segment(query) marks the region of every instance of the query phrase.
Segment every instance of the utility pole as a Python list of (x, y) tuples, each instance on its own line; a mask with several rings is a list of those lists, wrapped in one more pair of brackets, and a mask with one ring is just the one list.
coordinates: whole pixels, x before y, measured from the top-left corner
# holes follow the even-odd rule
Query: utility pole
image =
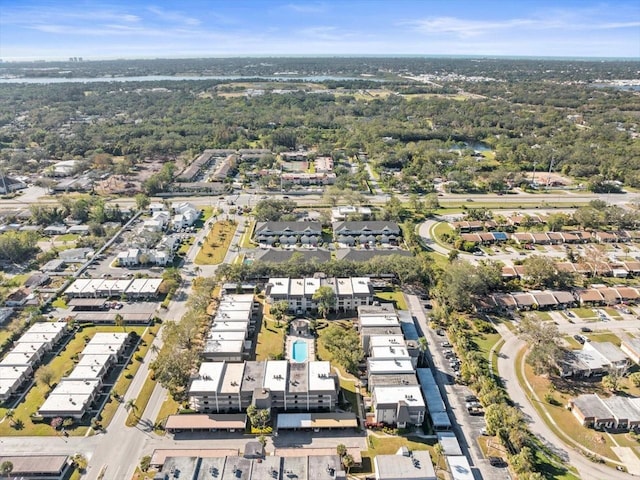
[(534, 160), (533, 167), (534, 165), (532, 176), (531, 183), (533, 187), (535, 184), (535, 175), (536, 171), (537, 161)]
[(549, 188), (551, 181), (551, 175), (555, 160), (554, 156), (553, 155), (550, 163), (547, 181), (546, 186), (546, 188)]

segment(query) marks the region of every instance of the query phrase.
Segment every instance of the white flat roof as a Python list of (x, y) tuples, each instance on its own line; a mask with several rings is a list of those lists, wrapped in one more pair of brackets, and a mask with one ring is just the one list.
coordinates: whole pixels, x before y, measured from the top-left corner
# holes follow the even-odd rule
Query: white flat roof
[(304, 290), (305, 296), (312, 296), (320, 286), (321, 283), (319, 278), (305, 278), (304, 281)]
[(49, 345), (55, 340), (58, 334), (56, 333), (24, 333), (15, 343), (41, 343)]
[(140, 292), (144, 286), (147, 280), (143, 278), (136, 278), (138, 279), (133, 279), (126, 291), (128, 293), (140, 293)]
[(355, 294), (366, 294), (370, 293), (370, 278), (366, 277), (351, 277), (353, 292)]
[(286, 389), (288, 378), (288, 362), (285, 360), (270, 360), (266, 362), (265, 373), (263, 383), (263, 387), (271, 390), (272, 391), (280, 391), (284, 392)]
[(353, 293), (353, 288), (352, 283), (350, 278), (336, 278), (336, 288), (338, 296), (351, 296)]
[(65, 329), (67, 325), (66, 322), (40, 322), (32, 325), (25, 333), (54, 333), (56, 334)]
[(242, 363), (225, 363), (226, 366), (222, 383), (220, 387), (220, 393), (226, 394), (233, 393), (239, 393), (241, 386), (245, 365), (243, 361)]
[(281, 296), (284, 295), (288, 295), (289, 291), (289, 278), (270, 278), (268, 283), (272, 285), (271, 290), (271, 295), (277, 295)]
[(216, 340), (208, 339), (205, 344), (203, 351), (203, 353), (214, 353), (225, 354), (242, 353), (244, 346), (244, 340)]
[(209, 332), (207, 336), (207, 340), (229, 341), (230, 340), (244, 340), (246, 335), (244, 331), (218, 331), (216, 332)]
[(99, 279), (90, 279), (86, 286), (82, 289), (82, 294), (86, 293), (90, 294), (95, 293), (98, 289), (99, 291), (100, 287), (104, 281), (105, 280)]
[(15, 344), (10, 353), (23, 353), (27, 352), (27, 353), (31, 352), (40, 353), (47, 349), (46, 348), (47, 344), (43, 342), (35, 342), (31, 343), (27, 342), (22, 342)]
[(304, 279), (300, 278), (290, 279), (289, 290), (290, 295), (300, 297), (304, 296), (305, 290)]
[(71, 395), (91, 393), (100, 386), (100, 380), (70, 380), (62, 379), (56, 386), (50, 394), (50, 396), (57, 395)]
[(108, 365), (112, 360), (112, 355), (102, 355), (92, 354), (90, 355), (83, 355), (77, 364), (76, 368), (80, 366), (93, 366), (97, 367), (102, 368)]
[(336, 388), (334, 379), (331, 375), (331, 369), (330, 362), (326, 361), (310, 361), (308, 364), (308, 387), (309, 391), (335, 391)]
[(70, 294), (78, 294), (82, 292), (85, 287), (89, 284), (90, 280), (88, 279), (76, 279), (65, 291), (65, 293)]
[(33, 364), (37, 356), (37, 352), (27, 352), (23, 353), (10, 353), (5, 356), (0, 362), (0, 366), (5, 365), (29, 365)]
[(376, 473), (376, 478), (383, 480), (412, 480), (435, 479), (436, 475), (432, 464), (431, 457), (428, 451), (413, 451), (411, 457), (397, 454), (385, 455), (378, 455), (374, 458), (374, 462)]
[(465, 456), (445, 456), (453, 480), (474, 480), (474, 476), (469, 463)]
[(101, 370), (99, 366), (83, 366), (77, 365), (73, 370), (64, 380), (73, 380), (96, 379), (102, 379)]
[(210, 332), (233, 331), (237, 331), (246, 332), (248, 329), (248, 322), (244, 322), (236, 321), (229, 322), (225, 321), (226, 322), (214, 322), (210, 328)]
[(371, 358), (367, 360), (369, 374), (408, 374), (416, 372), (411, 361), (407, 359), (391, 360), (376, 360)]
[(395, 404), (401, 401), (405, 401), (410, 406), (424, 407), (425, 403), (419, 386), (415, 385), (411, 385), (407, 386), (376, 386), (374, 389), (374, 395), (377, 403), (382, 404)]
[(224, 370), (224, 362), (203, 362), (200, 364), (199, 377), (191, 381), (190, 391), (201, 392), (217, 392), (222, 380), (222, 373)]
[(94, 344), (89, 343), (85, 347), (81, 353), (82, 357), (89, 355), (116, 355), (119, 353), (120, 347), (116, 345), (104, 344)]
[(244, 303), (247, 302), (253, 303), (254, 298), (254, 294), (227, 294), (222, 298), (222, 302), (226, 302), (228, 300), (234, 302)]
[(96, 345), (96, 344), (120, 346), (125, 343), (128, 337), (128, 334), (123, 332), (98, 332), (90, 340), (87, 345)]
[(399, 326), (399, 321), (396, 315), (388, 314), (390, 315), (382, 315), (362, 316), (359, 318), (359, 322), (362, 327), (382, 327)]
[(406, 359), (411, 358), (405, 346), (396, 346), (394, 347), (375, 347), (371, 349), (371, 358), (376, 359)]
[(14, 380), (22, 377), (26, 373), (30, 371), (31, 367), (28, 365), (24, 365), (6, 366), (0, 365), (0, 380)]
[(150, 278), (152, 279), (147, 279), (140, 293), (155, 293), (159, 290), (158, 289), (162, 282), (162, 279), (158, 278)]
[(251, 314), (250, 310), (240, 311), (230, 311), (218, 311), (215, 317), (214, 321), (249, 321)]
[(406, 346), (404, 336), (402, 335), (371, 335), (369, 338), (369, 343), (371, 347), (378, 347), (391, 346), (395, 347)]

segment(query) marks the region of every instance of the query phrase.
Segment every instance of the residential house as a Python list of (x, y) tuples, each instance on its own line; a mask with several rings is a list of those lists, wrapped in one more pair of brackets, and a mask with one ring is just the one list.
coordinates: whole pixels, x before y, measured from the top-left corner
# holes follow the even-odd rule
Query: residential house
[(313, 299), (313, 295), (320, 286), (330, 286), (336, 294), (336, 302), (335, 309), (344, 311), (349, 310), (354, 310), (361, 305), (369, 305), (373, 303), (374, 292), (370, 279), (366, 277), (340, 278), (329, 278), (306, 278), (302, 279), (274, 278), (269, 279), (265, 291), (267, 298), (267, 302), (272, 304), (281, 301), (287, 301), (289, 305), (289, 310), (293, 312), (301, 312), (317, 310), (317, 301)]
[(257, 243), (262, 244), (273, 245), (274, 243), (289, 244), (303, 243), (303, 235), (305, 244), (312, 245), (318, 244), (322, 238), (322, 225), (318, 222), (258, 222), (254, 230), (254, 239)]
[(400, 428), (404, 428), (411, 425), (420, 425), (423, 423), (426, 410), (426, 406), (419, 386), (405, 385), (407, 386), (379, 386), (375, 387), (372, 393), (372, 399), (374, 410), (374, 418), (376, 423), (381, 423), (391, 425), (396, 425)]
[(332, 223), (334, 239), (340, 243), (348, 243), (343, 240), (350, 238), (361, 244), (367, 244), (372, 245), (377, 243), (395, 245), (399, 243), (401, 236), (401, 231), (397, 223), (385, 221), (345, 221), (341, 222), (336, 222)]

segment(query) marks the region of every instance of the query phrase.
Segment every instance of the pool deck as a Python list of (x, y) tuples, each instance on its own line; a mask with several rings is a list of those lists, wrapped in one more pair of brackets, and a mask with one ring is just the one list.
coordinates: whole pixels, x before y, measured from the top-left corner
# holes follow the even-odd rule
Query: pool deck
[(307, 359), (303, 362), (296, 362), (298, 363), (302, 363), (315, 360), (315, 342), (313, 337), (305, 337), (292, 335), (288, 335), (286, 339), (286, 357), (289, 361), (293, 361), (293, 346), (294, 342), (305, 342), (307, 345)]

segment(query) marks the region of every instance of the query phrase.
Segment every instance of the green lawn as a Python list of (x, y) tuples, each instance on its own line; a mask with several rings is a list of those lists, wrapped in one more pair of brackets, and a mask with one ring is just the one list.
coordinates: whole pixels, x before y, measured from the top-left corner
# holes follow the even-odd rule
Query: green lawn
[(597, 317), (596, 313), (592, 310), (594, 309), (579, 307), (581, 308), (574, 308), (570, 309), (570, 311), (580, 318), (585, 319), (593, 318)]
[[(552, 383), (549, 378), (535, 375), (531, 366), (526, 363), (523, 372), (521, 360), (526, 352), (523, 348), (516, 357), (516, 373), (520, 383), (527, 393), (533, 405), (549, 428), (569, 444), (569, 439), (573, 440), (588, 449), (593, 451), (602, 456), (617, 460), (617, 456), (611, 451), (612, 442), (608, 436), (582, 426), (570, 411), (565, 408), (569, 399), (576, 395), (572, 392), (564, 392), (561, 385), (554, 383), (553, 397), (561, 405), (552, 405), (543, 401), (546, 394), (550, 393)], [(525, 375), (540, 401), (533, 398), (524, 381)], [(554, 423), (550, 423), (547, 417), (547, 412), (551, 417)]]
[(451, 228), (447, 222), (439, 222), (433, 226), (432, 230), (429, 232), (433, 240), (437, 243), (443, 247), (449, 249), (454, 248), (441, 239), (443, 234), (455, 234), (455, 231)]
[(68, 306), (64, 297), (60, 296), (53, 301), (52, 304), (53, 307), (58, 308), (64, 309), (68, 308)]
[(621, 342), (620, 338), (616, 335), (612, 333), (592, 333), (587, 335), (592, 341), (599, 342), (610, 342), (616, 345), (620, 348)]
[(578, 350), (582, 348), (582, 345), (573, 338), (573, 336), (568, 335), (563, 337), (563, 338), (568, 344), (570, 349), (574, 350)]
[(402, 290), (396, 290), (389, 292), (380, 292), (376, 293), (376, 300), (383, 302), (389, 302), (394, 303), (395, 308), (399, 310), (408, 310), (404, 297)]
[(286, 330), (286, 325), (282, 321), (278, 327), (276, 321), (264, 315), (262, 321), (262, 326), (257, 338), (256, 347), (256, 360), (266, 360), (276, 358), (284, 354), (284, 341)]
[[(142, 338), (139, 345), (130, 362), (118, 378), (112, 390), (121, 396), (124, 396), (130, 385), (141, 364), (136, 358), (138, 356), (144, 359), (149, 348), (160, 328), (160, 324), (156, 324), (147, 329)], [(100, 415), (101, 423), (103, 427), (108, 426), (116, 412), (120, 403), (111, 396)], [(135, 327), (137, 328), (144, 329), (144, 327)]]
[(156, 385), (156, 381), (152, 379), (152, 374), (149, 373), (135, 401), (135, 408), (131, 408), (128, 414), (125, 424), (130, 427), (134, 427), (137, 423), (139, 419), (143, 414)]
[(617, 310), (613, 308), (605, 307), (603, 310), (612, 318), (615, 320), (622, 320), (622, 317), (618, 311), (619, 310)]
[[(24, 424), (24, 428), (18, 430), (12, 427), (9, 422), (0, 423), (0, 436), (44, 436), (55, 435), (55, 432), (48, 423), (33, 423), (30, 416), (37, 412), (51, 388), (45, 385), (36, 384), (27, 394), (24, 399), (14, 410), (14, 420), (21, 420)], [(59, 355), (50, 360), (48, 364), (54, 373), (52, 384), (56, 384), (74, 368), (75, 363), (73, 358), (83, 350), (85, 345), (85, 336), (90, 338), (98, 332), (107, 332), (122, 331), (121, 327), (101, 326), (99, 327), (87, 327), (78, 332)], [(72, 435), (84, 435), (89, 427), (85, 425), (66, 429)], [(132, 327), (127, 330), (142, 334), (145, 327)], [(120, 375), (121, 380), (125, 375)]]
[(199, 265), (216, 265), (222, 263), (228, 250), (235, 232), (237, 225), (233, 224), (229, 221), (220, 221), (215, 224), (207, 236), (203, 241), (203, 244), (195, 259), (195, 263)]
[[(161, 406), (157, 417), (155, 420), (155, 424), (160, 425), (160, 424), (164, 425), (164, 423), (169, 415), (177, 414), (181, 407), (180, 403), (174, 400), (172, 396), (169, 393)], [(156, 430), (156, 433), (163, 434), (165, 430)]]
[(60, 235), (56, 236), (53, 240), (55, 241), (53, 242), (69, 242), (67, 243), (75, 242), (80, 236), (79, 234), (75, 234), (67, 233), (69, 234)]
[(241, 238), (240, 242), (240, 247), (249, 249), (251, 248), (255, 248), (255, 244), (251, 243), (251, 239), (255, 225), (255, 221), (251, 220), (248, 225), (244, 226), (245, 231)]

